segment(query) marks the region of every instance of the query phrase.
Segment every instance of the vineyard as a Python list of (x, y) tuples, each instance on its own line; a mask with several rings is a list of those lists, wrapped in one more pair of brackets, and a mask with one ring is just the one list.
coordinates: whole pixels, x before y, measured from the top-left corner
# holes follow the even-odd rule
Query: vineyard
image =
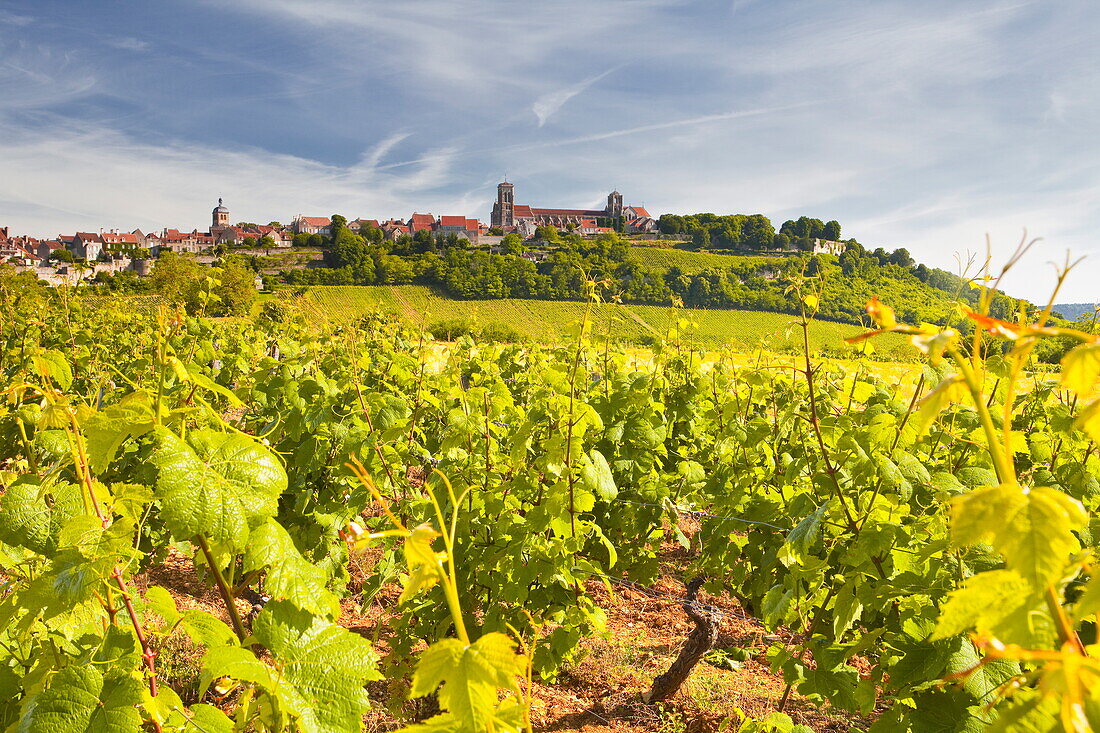
[[(812, 278), (790, 282), (801, 317), (746, 314), (745, 332), (782, 331), (802, 356), (710, 351), (705, 312), (602, 306), (591, 282), (591, 303), (438, 302), (420, 288), (366, 288), (313, 288), (303, 297), (270, 301), (254, 319), (202, 319), (165, 307), (134, 310), (123, 300), (74, 298), (12, 278), (0, 283), (0, 364), (5, 396), (0, 418), (0, 726), (10, 731), (410, 731), (646, 730), (675, 731), (1087, 731), (1100, 724), (1100, 582), (1095, 574), (1100, 478), (1094, 441), (1100, 438), (1100, 338), (1045, 325), (1047, 313), (1022, 313), (1014, 323), (967, 310), (973, 333), (898, 322), (890, 306), (871, 300), (869, 332), (814, 321), (820, 295)], [(638, 691), (598, 690), (575, 715), (561, 716), (562, 690), (590, 658), (591, 640), (655, 622), (678, 632), (665, 656), (643, 658), (621, 637), (616, 665), (648, 674)], [(710, 669), (748, 664), (774, 682), (763, 709), (689, 715), (684, 692)], [(553, 330), (555, 344), (497, 343), (464, 336), (442, 350), (424, 326), (462, 306), (475, 317)], [(921, 359), (907, 382), (857, 353), (886, 339), (903, 342)], [(1034, 345), (1050, 336), (1076, 340), (1057, 373), (1031, 371)], [(655, 346), (644, 361), (613, 338), (631, 323), (652, 334)], [(841, 364), (820, 356), (816, 345), (848, 336), (852, 358)], [(755, 632), (751, 642), (730, 644), (729, 620)], [(629, 596), (658, 604), (624, 613)], [(713, 711), (739, 689), (707, 697)]]
[[(428, 286), (313, 286), (306, 294), (318, 317), (351, 320), (375, 313), (390, 314), (415, 327), (429, 326), (443, 321), (465, 320), (475, 327), (500, 327), (522, 339), (546, 343), (558, 343), (569, 338), (589, 307), (581, 302), (516, 299), (482, 300), (455, 300), (439, 294)], [(701, 346), (751, 350), (762, 347), (775, 352), (788, 352), (801, 349), (802, 337), (796, 318), (789, 315), (757, 311), (699, 309), (690, 311), (693, 341)], [(675, 330), (685, 312), (666, 307), (604, 303), (592, 305), (590, 313), (594, 334), (627, 343), (640, 344), (663, 340), (671, 329)], [(815, 320), (810, 327), (810, 345), (815, 351), (827, 346), (838, 354), (856, 354), (855, 349), (843, 347), (843, 339), (860, 333), (860, 327)], [(877, 344), (878, 354), (883, 357), (912, 360), (914, 352), (903, 339), (891, 335)]]

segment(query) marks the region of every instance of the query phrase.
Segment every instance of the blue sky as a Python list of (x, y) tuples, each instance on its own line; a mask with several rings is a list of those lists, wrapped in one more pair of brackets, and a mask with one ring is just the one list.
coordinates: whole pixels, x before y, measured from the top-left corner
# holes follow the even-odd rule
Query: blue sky
[(517, 201), (546, 206), (589, 206), (615, 188), (653, 212), (766, 213), (776, 224), (802, 214), (841, 221), (845, 234), (873, 247), (907, 247), (921, 262), (956, 270), (956, 253), (984, 252), (988, 232), (997, 263), (1007, 257), (1025, 229), (1044, 240), (1006, 283), (1011, 293), (1044, 300), (1054, 272), (1047, 262), (1087, 254), (1059, 301), (1100, 300), (1100, 7), (1088, 0), (1049, 2), (828, 1), (545, 0), (541, 2), (438, 0), (176, 0), (100, 2), (6, 0), (0, 4), (0, 224), (40, 236), (105, 227), (204, 227), (217, 197), (224, 197), (235, 221), (287, 221), (297, 214), (380, 218), (420, 211), (488, 217), (495, 185), (505, 175), (516, 184)]

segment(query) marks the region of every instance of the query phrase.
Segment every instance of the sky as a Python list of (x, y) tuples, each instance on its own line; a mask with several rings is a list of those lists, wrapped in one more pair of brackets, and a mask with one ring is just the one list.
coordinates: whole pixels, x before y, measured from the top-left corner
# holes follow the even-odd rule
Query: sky
[(1084, 256), (1059, 295), (1058, 302), (1100, 301), (1100, 5), (1090, 0), (1049, 2), (905, 0), (540, 0), (183, 0), (131, 1), (3, 0), (0, 4), (0, 226), (39, 237), (103, 228), (206, 228), (216, 199), (223, 197), (234, 221), (290, 221), (296, 214), (405, 219), (414, 211), (488, 218), (499, 180), (513, 181), (518, 202), (547, 207), (600, 207), (612, 188), (653, 213), (764, 213), (776, 224), (803, 215), (841, 222), (844, 234), (872, 248), (907, 248), (918, 261), (953, 271), (973, 253), (1000, 266), (1024, 236), (1042, 238), (1003, 283), (1010, 294), (1046, 302), (1058, 263)]

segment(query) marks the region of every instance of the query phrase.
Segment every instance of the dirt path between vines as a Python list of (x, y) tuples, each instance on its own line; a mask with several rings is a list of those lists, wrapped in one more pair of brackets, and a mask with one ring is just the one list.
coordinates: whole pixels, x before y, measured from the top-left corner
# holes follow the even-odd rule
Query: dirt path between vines
[[(658, 579), (653, 585), (639, 589), (614, 584), (610, 593), (599, 579), (588, 582), (585, 590), (607, 614), (607, 633), (582, 640), (580, 660), (564, 667), (555, 683), (534, 683), (532, 717), (536, 731), (582, 731), (586, 733), (710, 733), (734, 729), (745, 715), (760, 719), (773, 711), (785, 688), (781, 677), (771, 672), (762, 654), (777, 638), (744, 611), (734, 598), (700, 593), (699, 601), (719, 608), (724, 612), (716, 648), (747, 658), (722, 667), (700, 662), (676, 697), (661, 705), (647, 705), (641, 700), (654, 678), (669, 667), (693, 626), (678, 603), (685, 589), (676, 572), (686, 562), (679, 547), (666, 548)], [(141, 591), (153, 584), (166, 586), (181, 609), (196, 608), (229, 622), (217, 592), (198, 577), (190, 558), (173, 549), (166, 561), (134, 580)], [(360, 608), (353, 597), (344, 600), (339, 624), (373, 640), (381, 656), (388, 652), (399, 586), (394, 582), (382, 588), (366, 606)], [(847, 731), (855, 720), (820, 709), (793, 695), (786, 711), (794, 721), (819, 732)], [(373, 683), (368, 689), (375, 706), (366, 719), (366, 731), (394, 731), (403, 724), (386, 710), (386, 699), (403, 698), (408, 689), (401, 684)], [(195, 658), (175, 661), (178, 668), (192, 667), (197, 678), (201, 648), (187, 647), (181, 651)], [(362, 578), (372, 571), (374, 558), (367, 556), (352, 562), (352, 576)], [(192, 679), (170, 680), (175, 688), (190, 686)], [(246, 618), (250, 607), (242, 599), (239, 610)], [(406, 713), (416, 708), (406, 703)]]

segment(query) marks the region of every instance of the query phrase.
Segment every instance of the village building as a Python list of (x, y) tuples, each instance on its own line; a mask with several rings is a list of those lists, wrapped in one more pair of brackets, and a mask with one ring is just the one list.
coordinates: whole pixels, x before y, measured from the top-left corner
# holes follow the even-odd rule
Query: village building
[(100, 234), (96, 233), (77, 232), (73, 238), (71, 243), (68, 247), (76, 259), (82, 259), (89, 262), (96, 261), (105, 250), (105, 243)]
[(525, 231), (538, 226), (551, 225), (563, 230), (570, 227), (579, 228), (582, 224), (591, 230), (598, 219), (622, 220), (625, 226), (631, 226), (639, 232), (657, 232), (656, 222), (642, 206), (624, 205), (621, 192), (613, 191), (608, 196), (605, 208), (601, 210), (590, 210), (555, 208), (540, 208), (514, 203), (514, 184), (506, 181), (499, 184), (497, 199), (492, 211), (491, 226), (516, 231), (522, 224)]
[(331, 219), (328, 217), (307, 217), (299, 214), (293, 221), (292, 226), (295, 234), (318, 234), (326, 237), (331, 235)]
[(815, 238), (813, 241), (813, 254), (829, 254), (838, 256), (844, 253), (847, 246), (846, 243)]
[(101, 230), (100, 235), (103, 242), (105, 251), (114, 254), (124, 254), (131, 255), (138, 249), (144, 247), (144, 243), (139, 238), (136, 232), (128, 233), (115, 230), (105, 231)]

